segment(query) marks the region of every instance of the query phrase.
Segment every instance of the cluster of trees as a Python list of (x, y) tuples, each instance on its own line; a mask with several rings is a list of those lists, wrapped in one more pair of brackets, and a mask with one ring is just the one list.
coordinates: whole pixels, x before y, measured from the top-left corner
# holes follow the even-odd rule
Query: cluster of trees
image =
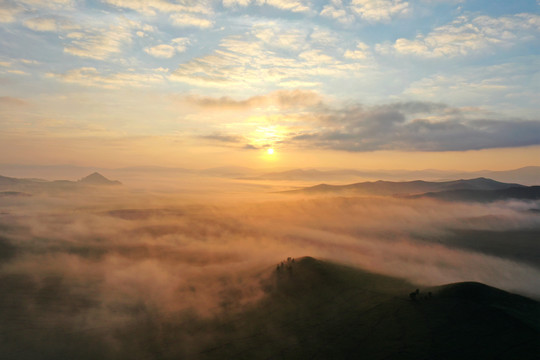
[(288, 257), (286, 261), (282, 261), (281, 263), (276, 266), (276, 271), (279, 273), (283, 271), (287, 271), (290, 274), (292, 274), (292, 269), (294, 262), (295, 264), (295, 259), (290, 257)]
[[(412, 301), (416, 301), (419, 297), (420, 299), (420, 291), (421, 290), (417, 289), (415, 291), (410, 293), (409, 296)], [(428, 299), (432, 298), (432, 292), (428, 292), (426, 296), (426, 294), (423, 295), (423, 299)]]

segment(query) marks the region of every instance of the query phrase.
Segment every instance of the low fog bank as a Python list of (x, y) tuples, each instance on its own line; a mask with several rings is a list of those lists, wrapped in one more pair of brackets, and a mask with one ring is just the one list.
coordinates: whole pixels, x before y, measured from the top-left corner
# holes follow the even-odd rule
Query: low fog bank
[[(194, 197), (128, 190), (107, 193), (58, 197), (39, 196), (2, 201), (0, 211), (0, 314), (1, 348), (21, 358), (34, 358), (38, 352), (42, 358), (62, 358), (82, 349), (88, 358), (110, 358), (129, 352), (136, 359), (158, 350), (169, 332), (175, 334), (176, 354), (192, 357), (212, 336), (210, 319), (240, 312), (266, 295), (260, 284), (283, 258), (309, 255), (359, 267), (376, 273), (405, 278), (414, 283), (429, 286), (461, 281), (475, 281), (540, 299), (540, 245), (533, 240), (540, 231), (540, 215), (526, 210), (539, 204), (516, 202), (501, 202), (488, 205), (439, 202), (427, 199), (402, 199), (383, 197), (364, 197), (286, 198), (277, 194), (240, 196), (241, 201), (231, 201), (234, 191), (219, 199), (213, 194), (204, 194), (197, 201)], [(154, 334), (138, 344), (139, 332)], [(519, 231), (529, 231), (529, 236), (515, 236)], [(496, 234), (492, 243), (488, 232)]]
[(77, 180), (93, 172), (97, 171), (109, 178), (118, 178), (127, 183), (140, 183), (141, 179), (147, 178), (174, 179), (178, 182), (184, 179), (195, 178), (199, 179), (204, 178), (238, 180), (242, 179), (250, 183), (267, 185), (274, 183), (290, 184), (297, 187), (310, 186), (323, 182), (337, 185), (357, 182), (382, 180), (391, 181), (411, 181), (421, 179), (427, 181), (441, 181), (484, 177), (503, 182), (518, 183), (529, 186), (540, 185), (540, 166), (529, 166), (521, 168), (495, 171), (491, 170), (471, 171), (425, 169), (421, 170), (401, 170), (395, 169), (377, 170), (326, 168), (252, 168), (237, 166), (224, 166), (212, 168), (200, 169), (151, 166), (137, 166), (118, 168), (102, 168), (68, 165), (44, 165), (0, 164), (0, 175), (22, 178), (40, 178), (50, 180), (66, 179), (71, 180)]

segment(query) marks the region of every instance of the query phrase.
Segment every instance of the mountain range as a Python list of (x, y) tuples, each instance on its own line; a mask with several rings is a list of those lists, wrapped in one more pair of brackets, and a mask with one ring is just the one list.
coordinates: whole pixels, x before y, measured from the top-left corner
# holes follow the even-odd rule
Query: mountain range
[(430, 182), (420, 180), (404, 182), (377, 181), (373, 182), (366, 182), (343, 185), (332, 185), (324, 184), (292, 190), (282, 191), (283, 194), (329, 195), (359, 195), (392, 196), (411, 198), (429, 198), (447, 201), (476, 202), (489, 202), (513, 199), (520, 200), (540, 200), (540, 186), (527, 186), (515, 183), (505, 183), (485, 178), (476, 178), (476, 179)]
[(76, 190), (84, 188), (110, 186), (116, 186), (121, 185), (121, 182), (114, 180), (110, 180), (97, 172), (95, 172), (85, 177), (84, 177), (77, 181), (61, 180), (47, 181), (47, 180), (32, 178), (17, 178), (2, 176), (0, 174), (0, 189), (5, 196), (22, 196), (23, 194), (41, 192), (56, 191), (65, 191)]
[(486, 177), (502, 182), (517, 183), (529, 185), (540, 185), (540, 166), (532, 166), (502, 171), (494, 171), (486, 170), (470, 172), (429, 169), (419, 170), (368, 170), (346, 169), (276, 169), (272, 171), (234, 166), (224, 166), (205, 169), (193, 169), (174, 167), (150, 166), (134, 166), (114, 169), (73, 166), (69, 165), (53, 165), (49, 166), (33, 165), (0, 164), (0, 173), (15, 177), (35, 177), (54, 178), (58, 177), (75, 178), (96, 170), (119, 177), (125, 178), (138, 175), (180, 176), (190, 175), (197, 176), (219, 177), (255, 181), (291, 181), (316, 182), (348, 182), (371, 181), (380, 179), (390, 181), (409, 181), (419, 179), (431, 181), (441, 181), (453, 179)]
[(487, 170), (471, 172), (445, 171), (432, 169), (418, 170), (361, 170), (347, 169), (329, 170), (307, 169), (297, 169), (275, 172), (271, 172), (244, 178), (254, 180), (300, 181), (348, 181), (356, 179), (363, 180), (367, 180), (380, 179), (398, 181), (408, 181), (418, 179), (422, 179), (434, 181), (442, 181), (450, 179), (487, 177), (502, 182), (513, 182), (531, 185), (536, 185), (540, 184), (540, 166), (530, 166), (517, 169), (502, 171), (491, 171)]
[(343, 185), (335, 185), (321, 184), (314, 186), (288, 191), (284, 193), (298, 193), (298, 192), (310, 194), (321, 193), (341, 193), (371, 195), (409, 195), (452, 190), (497, 190), (515, 187), (525, 187), (524, 185), (513, 183), (504, 183), (485, 178), (477, 178), (475, 179), (431, 182), (420, 180), (400, 182), (385, 181), (381, 180), (373, 182), (365, 182)]

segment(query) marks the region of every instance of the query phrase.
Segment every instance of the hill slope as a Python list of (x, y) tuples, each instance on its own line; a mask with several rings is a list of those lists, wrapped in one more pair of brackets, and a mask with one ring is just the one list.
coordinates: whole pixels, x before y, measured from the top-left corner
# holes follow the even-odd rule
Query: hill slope
[(95, 172), (79, 180), (78, 182), (82, 184), (89, 185), (120, 185), (122, 184), (118, 181), (113, 181), (108, 179), (99, 173)]
[(539, 337), (540, 333), (540, 303), (478, 283), (462, 283), (422, 290), (414, 301), (408, 295), (415, 287), (407, 282), (309, 258), (304, 258), (276, 270), (267, 285), (268, 297), (257, 306), (223, 322), (229, 331), (221, 334), (199, 356), (208, 359), (231, 358), (257, 359), (262, 358), (303, 359), (477, 359), (498, 358), (535, 359), (540, 349)]
[(326, 193), (344, 193), (374, 195), (391, 195), (420, 194), (430, 192), (435, 192), (455, 190), (499, 190), (513, 187), (518, 188), (524, 186), (519, 184), (502, 183), (491, 179), (483, 178), (475, 178), (477, 179), (460, 180), (437, 182), (429, 182), (420, 180), (403, 182), (380, 181), (372, 182), (365, 182), (346, 185), (332, 185), (322, 184), (297, 190), (284, 192), (288, 193), (323, 194)]
[[(42, 283), (18, 274), (4, 274), (0, 276), (0, 333), (0, 359), (82, 359), (311, 359), (536, 359), (540, 349), (540, 304), (535, 301), (478, 283), (461, 283), (422, 289), (413, 301), (409, 295), (416, 287), (408, 282), (310, 258), (303, 258), (267, 269), (259, 276), (252, 279), (263, 284), (264, 296), (257, 302), (227, 310), (227, 302), (243, 297), (232, 288), (230, 294), (220, 294), (224, 310), (215, 316), (199, 316), (188, 310), (176, 314), (141, 303), (122, 313), (122, 322), (110, 324), (109, 319), (99, 316), (101, 303), (98, 299), (85, 297), (60, 277), (51, 277)], [(5, 253), (4, 262), (17, 255), (17, 250), (4, 239), (0, 238), (0, 254)], [(64, 319), (78, 318), (73, 327)], [(177, 301), (184, 301), (179, 295)]]
[(466, 189), (460, 189), (435, 192), (430, 192), (414, 197), (426, 197), (449, 201), (464, 201), (485, 202), (489, 202), (512, 199), (525, 200), (536, 200), (540, 199), (540, 186), (531, 186), (529, 187), (512, 187), (504, 189), (490, 190)]

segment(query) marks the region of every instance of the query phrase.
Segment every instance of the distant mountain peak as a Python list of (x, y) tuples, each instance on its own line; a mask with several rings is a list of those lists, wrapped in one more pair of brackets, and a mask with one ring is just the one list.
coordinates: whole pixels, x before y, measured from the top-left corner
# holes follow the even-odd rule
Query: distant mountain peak
[(118, 185), (122, 184), (118, 181), (109, 180), (98, 172), (95, 172), (79, 180), (79, 183), (87, 184), (92, 185)]

